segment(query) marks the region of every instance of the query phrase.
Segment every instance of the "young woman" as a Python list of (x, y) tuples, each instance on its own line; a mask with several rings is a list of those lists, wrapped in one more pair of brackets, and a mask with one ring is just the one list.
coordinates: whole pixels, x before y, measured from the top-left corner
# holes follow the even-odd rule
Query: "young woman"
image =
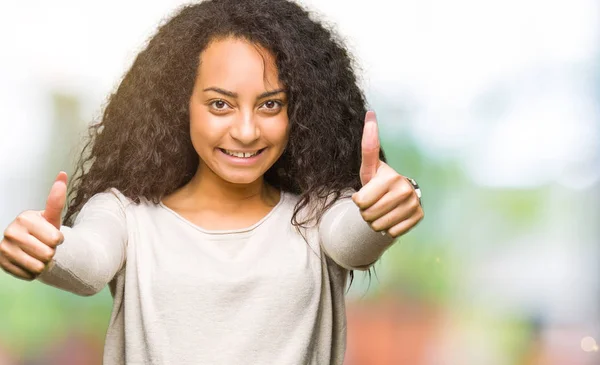
[(367, 270), (393, 242), (423, 218), (416, 184), (388, 166), (380, 149), (375, 114), (366, 111), (364, 98), (356, 82), (348, 53), (332, 34), (295, 3), (282, 0), (213, 0), (185, 7), (163, 25), (142, 51), (107, 104), (101, 122), (91, 127), (91, 138), (79, 162), (63, 226), (61, 214), (66, 202), (66, 174), (60, 172), (43, 211), (25, 211), (7, 228), (0, 246), (0, 267), (22, 280), (35, 280), (81, 295), (93, 295), (108, 285), (115, 301), (105, 343), (104, 364), (343, 364), (345, 344), (344, 290), (351, 270)]

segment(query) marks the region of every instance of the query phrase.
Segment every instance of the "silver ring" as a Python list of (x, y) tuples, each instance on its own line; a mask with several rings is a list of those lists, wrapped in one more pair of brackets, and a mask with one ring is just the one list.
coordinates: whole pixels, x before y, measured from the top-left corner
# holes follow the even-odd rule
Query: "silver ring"
[(421, 198), (422, 194), (420, 188), (418, 184), (414, 179), (407, 177), (405, 177), (409, 182), (412, 186), (419, 200), (419, 204), (422, 206)]

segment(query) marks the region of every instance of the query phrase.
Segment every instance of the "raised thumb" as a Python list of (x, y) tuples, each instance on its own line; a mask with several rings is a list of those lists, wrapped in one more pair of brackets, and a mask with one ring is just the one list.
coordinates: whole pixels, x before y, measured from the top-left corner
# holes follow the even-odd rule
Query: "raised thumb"
[(378, 126), (376, 116), (373, 111), (368, 111), (366, 114), (361, 146), (361, 150), (362, 160), (360, 170), (360, 178), (363, 186), (369, 182), (376, 174), (380, 163), (379, 157), (380, 151), (380, 143), (378, 133)]
[(44, 218), (59, 230), (62, 222), (61, 216), (66, 202), (67, 188), (67, 174), (61, 171), (58, 175), (50, 190), (47, 200), (45, 208), (42, 214)]

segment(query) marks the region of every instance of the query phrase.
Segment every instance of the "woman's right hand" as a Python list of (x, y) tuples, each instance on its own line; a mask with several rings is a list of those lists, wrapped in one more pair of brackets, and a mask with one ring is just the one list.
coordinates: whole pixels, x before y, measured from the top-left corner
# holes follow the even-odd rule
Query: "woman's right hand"
[(4, 236), (0, 244), (0, 267), (9, 274), (21, 279), (30, 281), (38, 277), (51, 261), (55, 254), (56, 247), (63, 242), (64, 238), (60, 230), (61, 224), (61, 214), (66, 202), (67, 184), (67, 176), (65, 172), (60, 172), (55, 181), (48, 196), (45, 210), (41, 211), (30, 210), (19, 214), (13, 222), (4, 230)]

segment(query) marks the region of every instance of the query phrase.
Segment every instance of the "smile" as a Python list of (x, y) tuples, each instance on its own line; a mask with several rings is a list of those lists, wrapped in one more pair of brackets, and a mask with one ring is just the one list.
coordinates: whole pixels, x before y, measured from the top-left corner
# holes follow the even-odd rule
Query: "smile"
[(248, 158), (253, 157), (261, 153), (264, 149), (265, 148), (252, 152), (241, 152), (224, 149), (220, 148), (220, 150), (226, 154), (234, 157), (243, 158)]

